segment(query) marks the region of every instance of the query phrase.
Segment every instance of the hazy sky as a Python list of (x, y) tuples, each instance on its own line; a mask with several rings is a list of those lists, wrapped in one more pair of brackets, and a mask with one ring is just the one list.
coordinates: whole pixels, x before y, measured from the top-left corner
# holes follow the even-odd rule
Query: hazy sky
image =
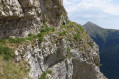
[(78, 23), (83, 25), (84, 24), (88, 21), (90, 21), (102, 27), (106, 28), (119, 29), (119, 0), (64, 0), (64, 5), (68, 13), (69, 19), (73, 21), (78, 22)]

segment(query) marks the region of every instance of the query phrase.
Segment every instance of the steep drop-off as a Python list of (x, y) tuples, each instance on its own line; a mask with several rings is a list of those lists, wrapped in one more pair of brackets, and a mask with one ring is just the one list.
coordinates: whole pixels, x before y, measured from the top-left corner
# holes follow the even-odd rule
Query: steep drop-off
[[(28, 0), (1, 0), (0, 3), (2, 4), (0, 10), (0, 27), (1, 31), (0, 36), (1, 37), (0, 42), (0, 78), (3, 79), (56, 79), (106, 79), (104, 75), (101, 73), (99, 68), (100, 64), (99, 51), (98, 47), (79, 24), (77, 24), (68, 20), (67, 21), (67, 16), (62, 4), (62, 0), (34, 0), (36, 1)], [(62, 20), (66, 20), (66, 25), (62, 25)], [(21, 36), (23, 37), (18, 37)], [(3, 38), (6, 37), (8, 38)]]
[(110, 79), (119, 79), (118, 73), (119, 71), (119, 63), (118, 65), (119, 61), (119, 48), (118, 50), (119, 46), (119, 30), (110, 29), (106, 29), (102, 28), (95, 24), (90, 22), (89, 22), (85, 24), (84, 27), (93, 40), (99, 45), (100, 51), (101, 52), (100, 55), (102, 65), (101, 70), (104, 74), (105, 75)]

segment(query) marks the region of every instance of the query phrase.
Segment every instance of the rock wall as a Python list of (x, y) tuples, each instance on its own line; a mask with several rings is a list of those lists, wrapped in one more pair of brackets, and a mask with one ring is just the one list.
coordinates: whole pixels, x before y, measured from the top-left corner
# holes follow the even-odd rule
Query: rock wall
[[(82, 33), (80, 32), (79, 27), (75, 26), (69, 26), (71, 31), (69, 31), (66, 29), (59, 29), (54, 32), (44, 36), (44, 40), (41, 42), (40, 42), (37, 40), (36, 40), (32, 43), (27, 45), (25, 44), (19, 46), (16, 51), (17, 55), (17, 61), (21, 61), (22, 57), (23, 58), (27, 61), (28, 61), (30, 70), (29, 75), (31, 78), (36, 79), (40, 78), (43, 74), (45, 72), (50, 71), (53, 73), (47, 74), (48, 79), (106, 79), (102, 73), (100, 71), (99, 67), (100, 63), (99, 56), (99, 50), (98, 46), (94, 43), (86, 33), (85, 31)], [(77, 33), (80, 33), (81, 34), (81, 38), (77, 39), (79, 40), (74, 39), (74, 35)], [(60, 36), (60, 33), (64, 32), (62, 31), (66, 31), (68, 33), (64, 36)], [(24, 52), (24, 56), (23, 54)], [(77, 31), (78, 29), (78, 32)]]
[(63, 18), (66, 19), (66, 12), (63, 6), (63, 0), (0, 0), (0, 37), (5, 37), (14, 36), (18, 37), (19, 36), (27, 36), (30, 32), (35, 34), (36, 33), (38, 32), (41, 27), (45, 24), (49, 26), (53, 26), (56, 27), (60, 26)]
[[(28, 40), (23, 43), (24, 44), (20, 44), (14, 45), (17, 47), (11, 47), (16, 49), (15, 53), (17, 56), (16, 60), (17, 62), (21, 61), (25, 59), (28, 63), (28, 68), (30, 69), (29, 74), (30, 78), (36, 79), (40, 78), (45, 75), (48, 79), (106, 79), (100, 71), (99, 67), (97, 66), (100, 64), (98, 47), (90, 38), (86, 33), (81, 26), (75, 23), (68, 22), (67, 25), (56, 29), (56, 31), (47, 34), (43, 36), (43, 40), (42, 42), (37, 39), (38, 38), (33, 38), (32, 42), (28, 41), (31, 42), (27, 44)], [(39, 32), (39, 28), (40, 30), (44, 25), (50, 27), (57, 27), (61, 25), (63, 19), (67, 19), (66, 11), (65, 10), (62, 3), (64, 1), (60, 0), (0, 0), (0, 38), (14, 36), (18, 37), (20, 36), (24, 37), (31, 33), (35, 34), (35, 33)], [(29, 78), (24, 78), (27, 79)]]

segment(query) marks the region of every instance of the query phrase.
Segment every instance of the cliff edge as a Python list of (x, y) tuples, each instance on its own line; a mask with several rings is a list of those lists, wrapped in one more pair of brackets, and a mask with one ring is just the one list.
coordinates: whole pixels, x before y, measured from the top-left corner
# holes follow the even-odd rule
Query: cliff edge
[[(98, 47), (88, 35), (82, 27), (78, 24), (74, 22), (69, 21), (67, 17), (66, 12), (62, 4), (62, 0), (34, 0), (36, 1), (30, 0), (0, 0), (0, 38), (1, 36), (0, 43), (0, 78), (3, 79), (106, 79), (106, 78), (100, 71), (99, 65), (100, 67), (99, 49)], [(66, 20), (66, 24), (62, 25), (62, 20)]]

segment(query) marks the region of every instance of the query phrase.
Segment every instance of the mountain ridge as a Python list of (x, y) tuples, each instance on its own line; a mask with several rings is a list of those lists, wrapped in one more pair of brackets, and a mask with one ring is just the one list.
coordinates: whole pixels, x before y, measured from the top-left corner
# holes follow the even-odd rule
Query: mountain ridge
[[(101, 63), (103, 64), (101, 68), (101, 70), (104, 74), (105, 75), (110, 79), (117, 79), (119, 78), (117, 74), (115, 73), (118, 73), (119, 69), (118, 64), (119, 60), (118, 62), (119, 58), (118, 60), (119, 52), (118, 54), (119, 50), (118, 51), (119, 43), (119, 36), (118, 38), (119, 34), (119, 30), (109, 29), (102, 28), (95, 24), (90, 22), (89, 22), (84, 25), (83, 26), (92, 39), (99, 45), (99, 47), (101, 54), (100, 52), (101, 59)], [(118, 68), (116, 69), (116, 71), (114, 67)], [(113, 63), (113, 67), (112, 65)], [(116, 74), (113, 74), (114, 73)]]

